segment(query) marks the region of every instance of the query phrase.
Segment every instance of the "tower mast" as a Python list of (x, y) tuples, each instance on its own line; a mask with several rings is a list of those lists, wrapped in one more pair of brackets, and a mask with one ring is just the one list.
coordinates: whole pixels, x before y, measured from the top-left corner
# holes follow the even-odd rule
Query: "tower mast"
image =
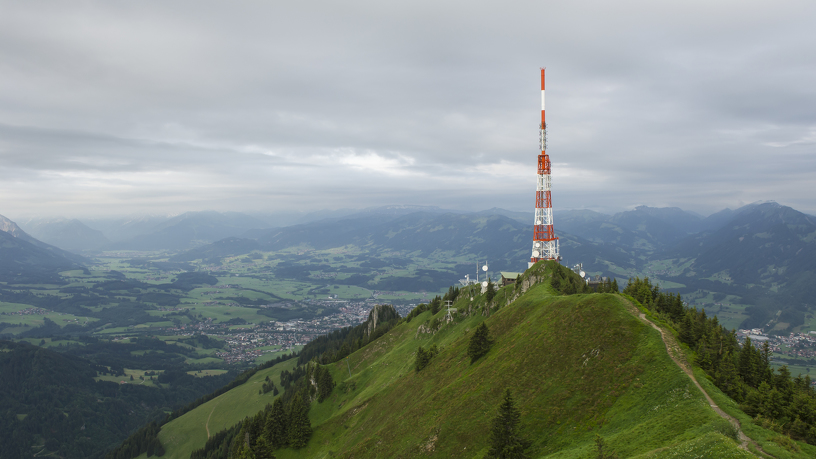
[(560, 260), (558, 239), (554, 234), (551, 193), (551, 165), (549, 157), (546, 153), (547, 145), (547, 135), (545, 115), (545, 69), (541, 68), (541, 113), (540, 136), (540, 148), (541, 152), (538, 158), (538, 169), (536, 195), (536, 202), (534, 222), (534, 232), (532, 254), (528, 267), (541, 260)]

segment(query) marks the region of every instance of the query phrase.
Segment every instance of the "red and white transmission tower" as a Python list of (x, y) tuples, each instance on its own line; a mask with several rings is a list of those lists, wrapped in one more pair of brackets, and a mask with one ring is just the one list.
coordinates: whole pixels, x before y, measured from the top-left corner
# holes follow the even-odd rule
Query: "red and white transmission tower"
[(545, 69), (541, 68), (541, 113), (540, 136), (540, 148), (541, 152), (538, 158), (538, 169), (536, 195), (536, 201), (532, 255), (528, 267), (541, 260), (560, 260), (558, 239), (554, 233), (551, 193), (551, 165), (549, 157), (546, 153), (547, 143), (547, 134), (545, 116)]

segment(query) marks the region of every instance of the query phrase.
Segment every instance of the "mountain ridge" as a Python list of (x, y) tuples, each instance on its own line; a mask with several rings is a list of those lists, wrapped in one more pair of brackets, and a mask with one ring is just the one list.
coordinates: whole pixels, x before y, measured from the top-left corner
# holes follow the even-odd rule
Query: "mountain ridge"
[[(313, 403), (309, 416), (314, 433), (304, 449), (276, 449), (275, 456), (281, 459), (324, 456), (343, 457), (483, 457), (488, 447), (489, 419), (507, 387), (520, 406), (522, 431), (533, 442), (528, 452), (533, 457), (588, 457), (596, 451), (597, 434), (622, 457), (654, 457), (691, 450), (723, 458), (752, 457), (723, 435), (729, 425), (708, 407), (703, 396), (668, 355), (659, 333), (633, 315), (621, 296), (608, 294), (557, 296), (548, 282), (547, 263), (528, 271), (520, 283), (500, 289), (495, 298), (510, 298), (488, 307), (485, 296), (469, 289), (461, 290), (453, 306), (458, 309), (453, 322), (446, 322), (444, 308), (437, 313), (427, 310), (404, 320), (381, 337), (336, 363), (324, 365), (338, 385), (323, 403)], [(223, 419), (227, 410), (213, 400), (163, 426), (158, 437), (165, 446), (167, 459), (185, 458), (208, 439), (200, 426), (210, 418)], [(466, 352), (472, 331), (482, 322), (487, 325), (494, 344), (486, 356), (472, 363)], [(244, 428), (251, 433), (254, 414), (275, 397), (244, 390), (242, 403), (253, 408), (249, 412), (229, 414), (236, 422), (248, 415)], [(420, 372), (413, 365), (420, 348), (438, 349)], [(275, 384), (283, 383), (273, 368), (255, 376), (255, 385), (268, 375)]]

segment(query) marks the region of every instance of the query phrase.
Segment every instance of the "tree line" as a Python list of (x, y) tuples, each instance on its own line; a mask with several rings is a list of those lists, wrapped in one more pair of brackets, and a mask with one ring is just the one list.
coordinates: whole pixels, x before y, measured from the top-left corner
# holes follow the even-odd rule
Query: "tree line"
[(658, 286), (651, 284), (649, 279), (633, 278), (622, 292), (629, 295), (660, 318), (671, 324), (679, 333), (679, 339), (693, 350), (696, 363), (709, 375), (716, 386), (739, 404), (743, 411), (754, 418), (754, 422), (764, 427), (789, 436), (794, 439), (816, 445), (816, 393), (808, 375), (792, 377), (786, 365), (774, 371), (771, 365), (771, 353), (767, 341), (758, 347), (748, 337), (741, 347), (734, 330), (728, 330), (719, 323), (717, 317), (708, 317), (705, 311), (686, 306), (678, 294), (661, 292)]

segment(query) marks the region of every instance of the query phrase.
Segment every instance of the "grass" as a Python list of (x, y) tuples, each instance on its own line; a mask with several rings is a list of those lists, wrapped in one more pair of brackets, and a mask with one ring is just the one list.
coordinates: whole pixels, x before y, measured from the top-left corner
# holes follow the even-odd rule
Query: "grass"
[(296, 359), (280, 363), (271, 368), (259, 371), (244, 384), (204, 404), (163, 426), (160, 433), (159, 438), (167, 451), (162, 459), (188, 459), (193, 450), (203, 447), (207, 439), (207, 426), (211, 435), (242, 421), (247, 416), (252, 416), (274, 400), (271, 392), (263, 395), (257, 394), (267, 375), (280, 387), (280, 373), (284, 370), (291, 370), (294, 366)]
[[(455, 305), (461, 311), (472, 310), (476, 313), (443, 326), (436, 334), (418, 333), (419, 327), (433, 320), (429, 311), (401, 325), (343, 361), (327, 366), (338, 385), (328, 400), (313, 404), (310, 415), (315, 434), (305, 450), (276, 450), (277, 458), (312, 457), (412, 457), (423, 455), (442, 457), (483, 457), (486, 452), (489, 424), (505, 388), (511, 389), (521, 411), (523, 428), (532, 442), (531, 457), (587, 458), (593, 453), (595, 434), (601, 435), (620, 457), (746, 457), (734, 442), (721, 434), (723, 421), (707, 405), (702, 394), (669, 358), (658, 333), (628, 313), (621, 298), (614, 295), (553, 296), (550, 286), (539, 283), (517, 301), (487, 317), (479, 313), (485, 297), (464, 294)], [(190, 449), (202, 446), (206, 436), (191, 430), (200, 429), (204, 416), (220, 411), (214, 400), (165, 426), (160, 436), (171, 457), (188, 457)], [(263, 408), (253, 387), (265, 377), (261, 372), (247, 384), (223, 396), (243, 405), (243, 411), (217, 417), (234, 422)], [(496, 344), (487, 355), (472, 365), (465, 351), (471, 330), (486, 320)], [(438, 345), (440, 352), (420, 374), (413, 370), (414, 355), (418, 346)], [(512, 286), (500, 290), (497, 298), (513, 292)], [(266, 371), (280, 372), (281, 364)]]

